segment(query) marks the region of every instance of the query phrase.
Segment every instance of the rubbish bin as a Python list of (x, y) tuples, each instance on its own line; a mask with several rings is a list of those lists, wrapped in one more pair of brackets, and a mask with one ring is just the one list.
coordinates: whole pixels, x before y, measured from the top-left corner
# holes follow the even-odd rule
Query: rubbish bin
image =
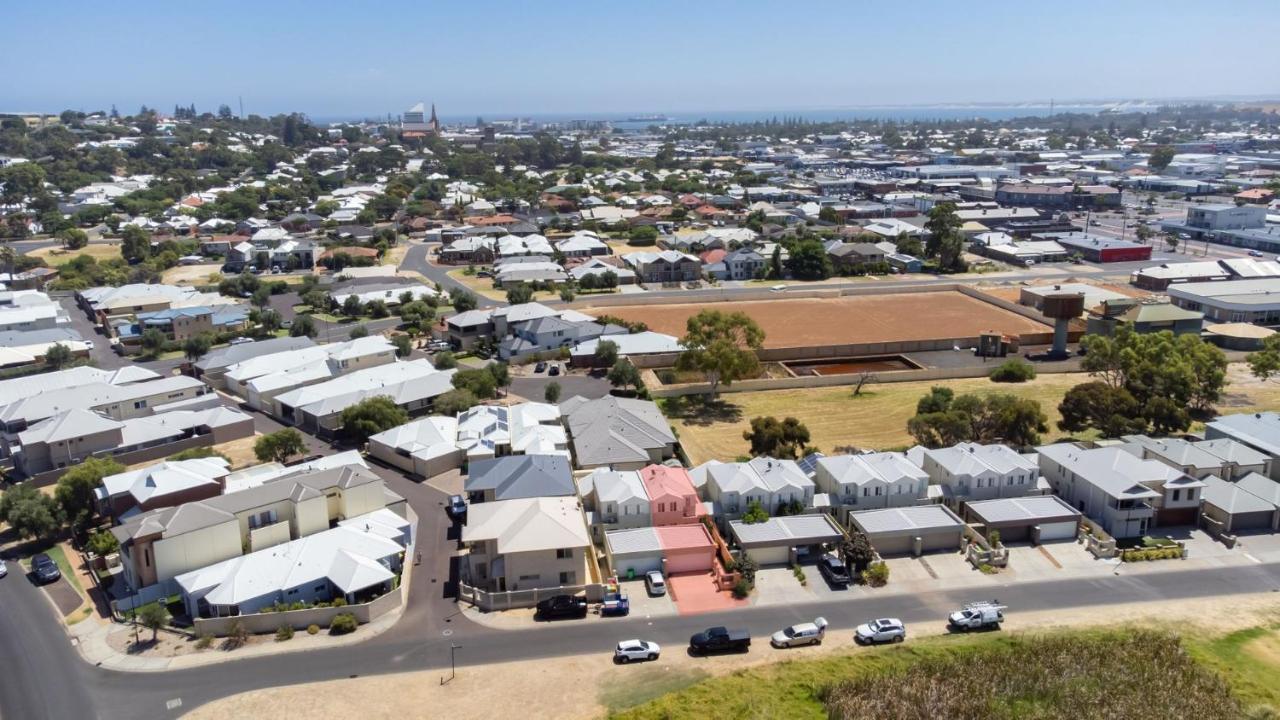
[(635, 580), (635, 572), (634, 568), (628, 568), (627, 572), (627, 576), (628, 580)]

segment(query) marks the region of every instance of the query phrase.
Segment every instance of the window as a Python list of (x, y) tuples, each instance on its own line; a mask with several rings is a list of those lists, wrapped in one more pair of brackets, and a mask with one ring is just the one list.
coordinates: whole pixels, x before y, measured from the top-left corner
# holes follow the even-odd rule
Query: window
[(520, 582), (529, 581), (536, 581), (540, 580), (540, 575), (523, 575), (518, 578)]
[(322, 592), (326, 589), (326, 585), (325, 584), (322, 584), (318, 585), (313, 588), (313, 592)]
[(299, 594), (299, 589), (295, 588), (287, 591), (286, 595), (290, 596)]
[(145, 567), (151, 567), (151, 549), (152, 548), (148, 547), (144, 549), (143, 558)]
[(147, 402), (144, 398), (144, 400), (135, 401), (133, 405), (134, 408), (137, 409), (146, 408)]
[(1172, 495), (1172, 499), (1175, 503), (1180, 500), (1181, 490), (1175, 488)]
[(557, 559), (569, 559), (573, 558), (573, 548), (562, 548), (557, 550)]
[(561, 572), (559, 575), (559, 585), (572, 585), (576, 584), (576, 573), (571, 571), (567, 572)]

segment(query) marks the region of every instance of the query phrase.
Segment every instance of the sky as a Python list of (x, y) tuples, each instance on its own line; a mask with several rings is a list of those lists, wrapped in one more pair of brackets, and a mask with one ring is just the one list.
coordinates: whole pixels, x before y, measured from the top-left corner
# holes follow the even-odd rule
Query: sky
[(1109, 2), (869, 0), (766, 2), (755, 0), (647, 0), (640, 2), (553, 0), (486, 1), (382, 0), (373, 3), (327, 0), (223, 0), (201, 3), (166, 0), (6, 2), (4, 43), (0, 43), (0, 111), (135, 110), (143, 104), (165, 110), (194, 103), (201, 112), (243, 100), (245, 113), (305, 112), (313, 117), (398, 115), (416, 102), (434, 102), (445, 116), (832, 109), (889, 105), (1248, 96), (1280, 98), (1280, 17), (1274, 0)]

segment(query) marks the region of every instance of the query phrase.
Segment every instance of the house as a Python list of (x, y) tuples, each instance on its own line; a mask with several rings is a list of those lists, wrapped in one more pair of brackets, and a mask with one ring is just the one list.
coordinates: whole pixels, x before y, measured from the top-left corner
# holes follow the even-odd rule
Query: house
[(570, 349), (571, 362), (576, 367), (589, 367), (595, 364), (595, 354), (600, 342), (609, 341), (617, 345), (619, 357), (637, 357), (647, 355), (679, 354), (684, 349), (677, 337), (649, 331), (639, 333), (621, 334), (611, 334), (580, 342)]
[(1228, 438), (1220, 438), (1193, 442), (1196, 447), (1213, 455), (1221, 461), (1219, 478), (1229, 481), (1234, 481), (1249, 474), (1258, 474), (1265, 477), (1273, 477), (1273, 459), (1267, 455), (1244, 444)]
[(336, 527), (223, 561), (176, 576), (174, 582), (191, 617), (225, 617), (263, 612), (278, 604), (325, 602), (341, 597), (347, 604), (362, 603), (390, 592), (401, 569), (407, 545), (392, 538), (408, 538), (410, 522), (387, 509), (343, 520)]
[(138, 513), (111, 530), (120, 544), (123, 579), (134, 590), (168, 582), (179, 575), (246, 554), (328, 530), (334, 523), (388, 507), (404, 512), (404, 499), (388, 491), (380, 477), (361, 466), (343, 466), (329, 469), (298, 471), (252, 488), (171, 507)]
[(18, 398), (0, 406), (0, 437), (11, 441), (13, 436), (38, 422), (73, 409), (92, 411), (108, 418), (120, 420), (151, 415), (155, 406), (197, 397), (206, 393), (209, 389), (198, 380), (184, 376), (169, 376), (146, 382), (116, 385), (105, 382), (93, 382), (70, 387), (48, 389), (42, 392)]
[(719, 280), (748, 280), (763, 276), (768, 262), (761, 254), (750, 248), (741, 247), (726, 253), (718, 262), (707, 265), (706, 270), (709, 275)]
[(459, 447), (457, 441), (457, 419), (445, 416), (432, 416), (422, 418), (371, 436), (367, 444), (369, 456), (424, 478), (429, 478), (462, 466), (467, 452)]
[(668, 576), (680, 573), (708, 573), (716, 563), (716, 546), (706, 526), (698, 524), (655, 527), (643, 527), (613, 530), (605, 533), (604, 546), (609, 568), (620, 578), (637, 578), (650, 571), (658, 571)]
[(538, 353), (554, 351), (575, 345), (582, 342), (615, 335), (624, 335), (628, 332), (626, 328), (618, 325), (606, 325), (590, 320), (567, 319), (565, 315), (538, 318), (512, 326), (510, 335), (502, 340), (498, 348), (499, 357), (505, 360), (527, 357)]
[(919, 464), (928, 475), (939, 497), (951, 508), (958, 511), (967, 503), (975, 501), (1042, 494), (1043, 490), (1039, 482), (1040, 473), (1036, 462), (1025, 457), (1005, 445), (982, 445), (974, 443), (961, 443), (949, 448), (931, 449), (920, 447), (914, 448), (907, 454)]
[(55, 345), (60, 345), (69, 351), (73, 357), (84, 358), (89, 357), (89, 348), (82, 336), (71, 326), (40, 330), (16, 331), (0, 331), (0, 367), (14, 367), (44, 363), (48, 351)]
[(879, 265), (886, 262), (886, 253), (873, 243), (832, 243), (827, 252), (837, 270), (848, 270), (861, 269), (874, 265)]
[(741, 518), (752, 503), (758, 502), (764, 511), (772, 515), (805, 510), (814, 506), (815, 484), (794, 461), (758, 457), (746, 462), (722, 463), (713, 461), (694, 469), (701, 482), (700, 496), (711, 504), (717, 519), (731, 520)]
[(652, 525), (651, 504), (646, 487), (638, 470), (613, 470), (606, 468), (597, 468), (578, 480), (578, 494), (582, 497), (589, 524), (594, 531), (602, 527), (609, 530), (648, 527)]
[(464, 480), (464, 489), (473, 503), (479, 503), (518, 499), (544, 497), (576, 496), (577, 492), (568, 459), (561, 455), (515, 455), (475, 461), (470, 464), (468, 477)]
[(640, 469), (640, 479), (650, 503), (649, 515), (654, 526), (683, 525), (699, 522), (706, 512), (687, 472), (683, 467), (654, 464)]
[(132, 513), (173, 506), (222, 494), (226, 478), (230, 473), (228, 460), (214, 456), (213, 457), (174, 461), (168, 460), (134, 470), (104, 477), (101, 485), (94, 490), (99, 511), (102, 515), (118, 519)]
[(339, 308), (352, 296), (356, 297), (363, 306), (375, 300), (380, 301), (389, 307), (399, 306), (406, 295), (416, 301), (439, 297), (440, 293), (433, 288), (416, 282), (402, 282), (372, 285), (352, 285), (345, 288), (331, 291), (332, 300)]
[(204, 334), (238, 333), (249, 328), (249, 308), (239, 305), (221, 305), (212, 307), (186, 307), (139, 313), (133, 322), (123, 318), (112, 323), (112, 332), (126, 346), (140, 346), (143, 335), (153, 329), (163, 333), (167, 340), (179, 342)]
[(1199, 512), (1203, 483), (1158, 461), (1142, 459), (1118, 446), (1083, 450), (1069, 443), (1039, 447), (1039, 468), (1057, 495), (1097, 523), (1109, 534), (1117, 538), (1141, 537), (1158, 525), (1183, 525), (1195, 522)]
[(1165, 438), (1157, 439), (1142, 435), (1126, 435), (1121, 438), (1123, 448), (1138, 457), (1145, 459), (1157, 460), (1181, 472), (1198, 479), (1203, 479), (1209, 476), (1224, 477), (1224, 464), (1221, 458), (1191, 442), (1178, 438)]
[(338, 430), (342, 411), (366, 399), (379, 396), (387, 398), (410, 414), (420, 414), (428, 409), (433, 399), (452, 389), (452, 378), (456, 370), (437, 370), (427, 358), (389, 363), (350, 372), (330, 380), (302, 386), (276, 395), (263, 403), (261, 409), (289, 424), (293, 424), (320, 435), (333, 436)]
[(344, 342), (316, 346), (300, 350), (280, 352), (248, 358), (228, 367), (223, 374), (223, 386), (229, 392), (242, 398), (254, 409), (279, 413), (273, 398), (295, 388), (323, 382), (356, 371), (396, 362), (395, 347), (382, 335), (371, 335)]
[(1280, 484), (1262, 475), (1251, 474), (1236, 482), (1229, 482), (1214, 476), (1204, 477), (1203, 504), (1203, 520), (1207, 527), (1220, 533), (1235, 534), (1251, 530), (1274, 531), (1280, 528)]
[(852, 527), (864, 533), (875, 550), (882, 557), (906, 555), (917, 556), (930, 551), (956, 551), (962, 544), (964, 524), (950, 509), (943, 505), (923, 505), (914, 507), (904, 507), (854, 512), (849, 517)]
[(992, 531), (998, 532), (1002, 543), (1026, 540), (1036, 544), (1057, 540), (1073, 540), (1078, 536), (1080, 513), (1054, 494), (970, 502), (964, 507), (965, 517), (970, 523), (982, 526), (977, 530), (990, 540)]
[(655, 252), (638, 252), (625, 255), (623, 260), (633, 267), (641, 283), (675, 283), (696, 281), (701, 279), (701, 262), (694, 256), (670, 250)]
[(826, 494), (841, 523), (847, 522), (849, 512), (859, 510), (916, 505), (928, 499), (928, 475), (900, 452), (882, 452), (862, 455), (823, 456), (816, 460), (813, 480), (818, 491)]
[[(462, 542), (468, 549), (463, 568), (463, 582), (488, 592), (505, 592), (536, 589), (575, 588), (585, 583), (589, 576), (588, 563), (596, 562), (579, 501), (576, 497), (533, 497), (482, 503), (469, 507), (467, 522), (462, 531)], [(530, 597), (530, 605), (537, 601)]]
[(69, 388), (100, 383), (114, 385), (126, 385), (154, 380), (161, 377), (153, 371), (136, 365), (130, 364), (116, 370), (107, 370), (85, 365), (63, 370), (42, 373), (0, 381), (0, 397), (12, 402), (53, 390)]
[(569, 277), (580, 284), (585, 277), (594, 276), (596, 287), (604, 287), (608, 285), (604, 277), (608, 273), (612, 273), (618, 286), (636, 284), (636, 273), (628, 268), (616, 266), (598, 257), (593, 258), (574, 266), (570, 267), (568, 271)]
[(1275, 478), (1278, 470), (1276, 460), (1280, 455), (1280, 413), (1272, 412), (1261, 412), (1257, 413), (1244, 413), (1222, 416), (1205, 424), (1205, 436), (1207, 440), (1229, 439), (1237, 442), (1263, 454), (1272, 460), (1271, 472), (1267, 476)]
[(554, 248), (567, 258), (584, 258), (612, 254), (609, 246), (592, 233), (585, 231), (579, 231), (570, 237), (556, 242)]
[(771, 517), (763, 522), (749, 523), (736, 520), (729, 522), (730, 533), (739, 547), (760, 566), (795, 564), (800, 551), (806, 551), (812, 556), (819, 554), (813, 551), (826, 546), (838, 545), (845, 537), (843, 530), (825, 513)]
[(1167, 302), (1160, 303), (1142, 302), (1135, 298), (1128, 298), (1123, 300), (1105, 301), (1100, 305), (1087, 310), (1087, 334), (1113, 335), (1119, 326), (1126, 325), (1139, 333), (1169, 331), (1178, 334), (1201, 334), (1204, 317), (1202, 313), (1184, 309)]
[(614, 469), (637, 469), (672, 458), (675, 454), (676, 439), (663, 415), (652, 401), (607, 396), (592, 400), (576, 396), (561, 403), (560, 407), (569, 436), (576, 467), (583, 469), (610, 467)]
[(194, 375), (216, 389), (223, 387), (223, 377), (230, 367), (253, 358), (278, 353), (289, 353), (315, 347), (315, 342), (306, 336), (275, 338), (233, 345), (222, 348), (214, 349), (193, 364)]

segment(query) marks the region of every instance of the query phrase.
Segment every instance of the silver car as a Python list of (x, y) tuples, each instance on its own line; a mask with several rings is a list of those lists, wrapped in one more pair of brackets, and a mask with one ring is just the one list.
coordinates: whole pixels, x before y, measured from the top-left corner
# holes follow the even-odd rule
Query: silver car
[(806, 645), (820, 645), (823, 639), (828, 624), (825, 618), (819, 617), (810, 623), (802, 623), (791, 626), (775, 633), (771, 637), (771, 643), (774, 647), (781, 648), (796, 647)]
[(902, 642), (905, 638), (905, 627), (899, 619), (893, 618), (881, 618), (858, 626), (855, 633), (855, 641), (861, 644), (876, 644), (890, 642)]
[(651, 596), (662, 596), (666, 594), (667, 590), (665, 580), (660, 571), (650, 571), (645, 574), (645, 583), (648, 591)]

